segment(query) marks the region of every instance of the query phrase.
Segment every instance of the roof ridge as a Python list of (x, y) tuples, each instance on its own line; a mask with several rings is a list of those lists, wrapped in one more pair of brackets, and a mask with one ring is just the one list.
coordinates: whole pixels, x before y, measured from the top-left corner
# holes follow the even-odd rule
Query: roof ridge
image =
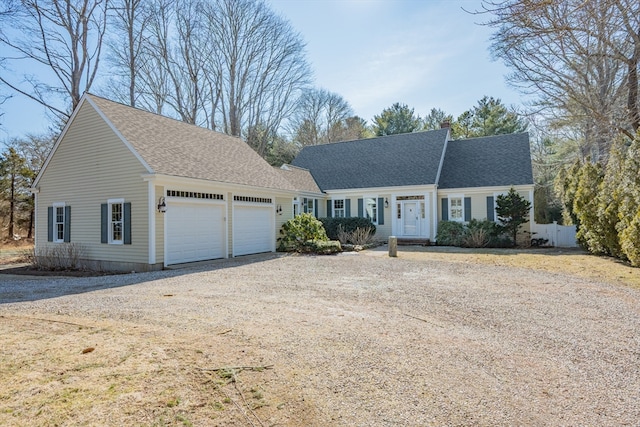
[(311, 145), (304, 146), (302, 149), (312, 148), (316, 147), (329, 146), (346, 143), (350, 143), (361, 142), (384, 139), (397, 137), (404, 136), (414, 135), (428, 133), (433, 133), (443, 131), (448, 131), (448, 129), (432, 129), (430, 130), (424, 130), (413, 132), (409, 132), (397, 134), (377, 136), (366, 138), (342, 141), (337, 141), (329, 142), (321, 144)]
[(179, 119), (154, 112), (144, 109), (128, 105), (122, 102), (116, 101), (88, 92), (86, 92), (86, 95), (114, 104), (120, 107), (134, 110), (141, 113), (149, 114), (164, 120), (169, 120), (175, 122), (180, 125), (192, 127), (202, 130), (218, 134), (237, 139), (243, 142), (246, 142), (239, 136), (231, 135), (226, 133), (214, 130), (195, 124), (186, 122)]

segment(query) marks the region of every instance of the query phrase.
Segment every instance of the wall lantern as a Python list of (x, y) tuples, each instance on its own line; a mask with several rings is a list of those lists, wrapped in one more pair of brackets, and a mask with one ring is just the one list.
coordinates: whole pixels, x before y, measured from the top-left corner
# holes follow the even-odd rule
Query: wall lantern
[(281, 205), (277, 205), (276, 212), (278, 215), (282, 215), (282, 207)]
[(157, 208), (159, 213), (165, 213), (167, 208), (166, 205), (165, 201), (165, 197), (160, 197)]
[(389, 207), (389, 203), (388, 198), (385, 198), (385, 200), (384, 204), (385, 208), (388, 208)]

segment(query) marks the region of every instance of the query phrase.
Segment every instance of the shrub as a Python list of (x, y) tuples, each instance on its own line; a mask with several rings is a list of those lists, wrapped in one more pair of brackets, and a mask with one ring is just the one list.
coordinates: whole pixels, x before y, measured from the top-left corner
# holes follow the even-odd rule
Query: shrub
[(298, 250), (301, 252), (315, 253), (325, 255), (337, 253), (342, 252), (342, 248), (340, 242), (334, 240), (330, 241), (312, 240), (304, 242)]
[(504, 233), (503, 227), (493, 221), (472, 219), (466, 226), (462, 240), (462, 246), (473, 248), (488, 247), (500, 247), (511, 246), (511, 241)]
[(34, 250), (32, 263), (35, 268), (43, 270), (77, 270), (80, 266), (80, 261), (85, 251), (83, 245), (76, 243), (61, 243), (48, 246)]
[(459, 222), (453, 221), (440, 221), (438, 225), (438, 231), (436, 237), (438, 245), (449, 246), (461, 246), (464, 234), (465, 229), (463, 224)]
[(338, 233), (339, 233), (339, 226), (341, 226), (343, 233), (351, 233), (355, 231), (359, 228), (363, 229), (370, 228), (372, 236), (375, 235), (376, 227), (369, 219), (358, 217), (340, 217), (338, 218), (320, 218), (329, 239), (334, 240), (340, 240)]
[(340, 223), (338, 226), (337, 240), (343, 245), (347, 244), (358, 245), (362, 246), (370, 244), (373, 242), (373, 233), (371, 227), (362, 228), (358, 227), (354, 231), (350, 232), (345, 231)]
[(281, 237), (277, 240), (279, 244), (278, 249), (283, 251), (294, 250), (301, 250), (307, 241), (328, 241), (327, 235), (321, 222), (315, 218), (312, 214), (308, 213), (299, 215), (283, 224), (280, 230)]
[(452, 221), (441, 221), (438, 226), (437, 241), (437, 245), (456, 246), (473, 248), (490, 247), (509, 247), (513, 246), (512, 241), (505, 233), (504, 228), (493, 221), (472, 219), (468, 224)]

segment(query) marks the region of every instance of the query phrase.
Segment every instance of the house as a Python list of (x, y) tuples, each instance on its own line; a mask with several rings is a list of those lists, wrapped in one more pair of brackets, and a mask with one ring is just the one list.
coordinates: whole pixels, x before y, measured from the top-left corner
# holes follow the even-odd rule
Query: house
[(384, 239), (390, 235), (434, 240), (439, 220), (494, 219), (495, 197), (513, 187), (533, 202), (533, 183), (527, 134), (519, 134), (450, 142), (448, 129), (305, 147), (291, 165), (273, 168), (240, 139), (127, 106), (90, 94), (85, 94), (62, 132), (33, 185), (36, 203), (36, 251), (43, 256), (65, 243), (73, 245), (85, 267), (108, 270), (143, 271), (160, 269), (173, 264), (275, 251), (277, 233), (283, 223), (299, 213), (309, 212), (316, 216), (367, 216), (377, 225), (377, 238)]
[(36, 196), (36, 250), (43, 254), (60, 243), (71, 242), (79, 248), (83, 260), (88, 267), (109, 270), (143, 271), (163, 268), (171, 264), (273, 251), (276, 246), (276, 231), (290, 214), (296, 188), (240, 139), (123, 105), (85, 93), (67, 124), (33, 185)]
[[(495, 198), (513, 187), (526, 199), (533, 203), (533, 179), (528, 134), (524, 133), (460, 140), (449, 140), (449, 128), (439, 130), (404, 134), (352, 141), (305, 147), (293, 161), (293, 165), (308, 169), (326, 196), (326, 216), (366, 216), (377, 226), (377, 238), (385, 238), (392, 235), (409, 240), (435, 240), (438, 222), (442, 220), (466, 222), (472, 219), (495, 221)], [(529, 222), (533, 224), (533, 208)]]

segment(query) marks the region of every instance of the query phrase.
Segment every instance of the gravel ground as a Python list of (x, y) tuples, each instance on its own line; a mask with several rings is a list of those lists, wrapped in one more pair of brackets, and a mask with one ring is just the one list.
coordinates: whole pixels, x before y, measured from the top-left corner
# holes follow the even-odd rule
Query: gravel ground
[[(640, 426), (640, 290), (539, 271), (441, 261), (389, 258), (383, 250), (323, 257), (274, 255), (225, 261), (191, 269), (105, 277), (34, 280), (0, 278), (0, 324), (10, 336), (11, 322), (24, 317), (91, 322), (112, 333), (114, 347), (121, 334), (139, 339), (139, 349), (146, 348), (145, 337), (153, 336), (175, 352), (164, 352), (165, 365), (185, 363), (176, 348), (197, 348), (200, 364), (235, 366), (274, 366), (254, 377), (264, 394), (265, 405), (256, 408), (254, 421), (233, 415), (231, 408), (213, 421), (197, 404), (187, 409), (193, 425), (368, 426), (566, 425), (595, 426)], [(11, 394), (0, 391), (0, 424), (36, 425), (38, 418), (20, 418), (20, 412), (6, 401), (28, 398), (18, 386)], [(145, 418), (96, 405), (95, 411), (109, 421), (102, 425), (123, 424), (159, 425), (156, 414)], [(70, 413), (59, 425), (101, 425), (89, 422), (82, 413)], [(2, 361), (11, 360), (18, 344), (0, 349)], [(145, 393), (142, 388), (128, 393)]]

